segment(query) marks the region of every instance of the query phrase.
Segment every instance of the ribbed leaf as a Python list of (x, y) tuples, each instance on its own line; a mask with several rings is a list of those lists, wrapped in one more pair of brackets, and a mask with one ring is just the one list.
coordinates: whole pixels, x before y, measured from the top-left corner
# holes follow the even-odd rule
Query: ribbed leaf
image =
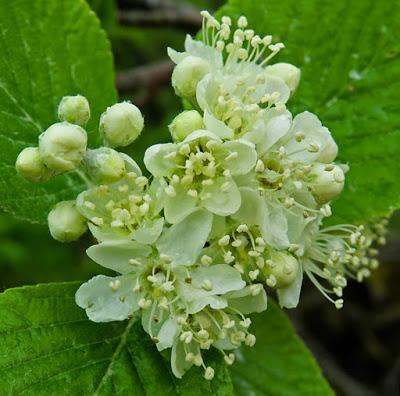
[(345, 191), (334, 205), (335, 221), (363, 222), (388, 213), (390, 206), (400, 206), (400, 190), (398, 179), (400, 172), (400, 103), (399, 99), (400, 83), (400, 2), (392, 1), (357, 0), (284, 0), (278, 1), (230, 0), (220, 13), (236, 17), (246, 14), (252, 27), (260, 34), (274, 34), (277, 40), (281, 40), (287, 45), (280, 55), (279, 60), (293, 63), (302, 69), (302, 79), (298, 90), (288, 107), (296, 113), (305, 110), (316, 113), (332, 132), (338, 143), (340, 150), (339, 160), (349, 163), (351, 169), (347, 176)]
[(207, 363), (215, 368), (216, 375), (212, 382), (204, 381), (201, 369), (191, 369), (182, 380), (177, 380), (170, 371), (167, 359), (163, 359), (148, 336), (142, 330), (140, 321), (120, 322), (101, 324), (90, 322), (83, 311), (75, 305), (74, 294), (78, 286), (77, 283), (61, 283), (11, 289), (0, 295), (0, 390), (2, 395), (127, 395), (204, 396), (208, 395), (231, 396), (233, 391), (227, 368), (222, 362), (220, 354), (212, 353), (207, 356)]

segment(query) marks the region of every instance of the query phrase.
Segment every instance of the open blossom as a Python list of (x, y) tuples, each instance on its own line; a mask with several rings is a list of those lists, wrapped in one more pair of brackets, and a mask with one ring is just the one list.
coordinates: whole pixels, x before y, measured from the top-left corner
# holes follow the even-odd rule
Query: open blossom
[[(116, 272), (116, 276), (97, 276), (82, 285), (76, 293), (76, 302), (94, 322), (107, 322), (137, 318), (160, 352), (171, 347), (171, 370), (180, 379), (191, 366), (203, 367), (205, 379), (212, 380), (215, 371), (205, 363), (203, 352), (212, 347), (221, 351), (227, 364), (233, 364), (235, 357), (234, 350), (242, 345), (253, 346), (257, 340), (251, 331), (249, 314), (261, 312), (267, 308), (266, 290), (275, 290), (281, 307), (293, 308), (298, 305), (305, 275), (336, 308), (343, 307), (343, 290), (349, 278), (362, 282), (378, 264), (376, 246), (385, 243), (385, 218), (372, 225), (323, 225), (324, 219), (332, 215), (331, 203), (343, 191), (348, 165), (335, 163), (338, 148), (330, 132), (315, 115), (307, 111), (293, 116), (285, 106), (300, 80), (300, 69), (288, 63), (270, 64), (271, 59), (285, 46), (281, 43), (272, 44), (272, 36), (260, 37), (247, 26), (247, 19), (242, 16), (237, 21), (235, 30), (230, 17), (217, 20), (204, 10), (201, 41), (187, 36), (183, 53), (168, 48), (168, 54), (176, 65), (171, 79), (176, 93), (193, 107), (175, 116), (169, 126), (172, 142), (150, 146), (145, 152), (144, 163), (150, 175), (145, 176), (133, 158), (108, 147), (86, 150), (86, 133), (81, 127), (64, 122), (53, 125), (39, 139), (39, 148), (27, 148), (18, 157), (16, 167), (21, 176), (34, 182), (44, 182), (60, 172), (74, 170), (87, 183), (87, 189), (79, 194), (76, 200), (59, 203), (48, 216), (49, 227), (54, 238), (64, 242), (77, 239), (88, 227), (98, 242), (87, 250), (88, 256), (101, 266)], [(113, 147), (124, 146), (135, 140), (142, 131), (144, 120), (138, 108), (130, 103), (120, 103), (109, 108), (101, 117), (100, 132), (106, 145)], [(77, 96), (64, 99), (59, 108), (59, 119), (84, 125), (91, 113), (85, 97)], [(71, 131), (81, 139), (71, 140)]]
[(188, 214), (198, 207), (202, 207), (217, 215), (224, 216), (235, 213), (240, 207), (241, 201), (240, 193), (233, 176), (248, 174), (254, 166), (258, 157), (253, 144), (247, 141), (239, 140), (225, 142), (215, 133), (205, 130), (199, 130), (192, 133), (180, 143), (168, 143), (151, 146), (145, 153), (144, 161), (147, 168), (154, 176), (160, 180), (160, 186), (165, 194), (164, 213), (166, 220), (171, 223), (179, 222)]
[(149, 244), (153, 243), (157, 240), (163, 229), (164, 219), (160, 214), (161, 209), (149, 190), (147, 178), (131, 171), (125, 177), (118, 181), (108, 185), (102, 185), (91, 188), (81, 193), (77, 199), (77, 208), (80, 212), (88, 221), (90, 230), (99, 241), (111, 239), (131, 239), (145, 244)]
[[(173, 245), (180, 231), (181, 225), (171, 226), (170, 232), (161, 238), (156, 249), (125, 240), (103, 242), (88, 249), (88, 255), (99, 264), (122, 274), (115, 277), (97, 276), (81, 286), (76, 295), (78, 305), (85, 309), (90, 319), (97, 322), (106, 322), (131, 318), (136, 312), (141, 311), (143, 328), (151, 337), (160, 351), (172, 347), (171, 367), (173, 372), (179, 379), (192, 365), (203, 366), (207, 375), (207, 370), (201, 352), (208, 349), (212, 346), (222, 351), (236, 348), (243, 343), (253, 346), (256, 338), (248, 331), (250, 320), (244, 315), (254, 312), (260, 312), (266, 309), (266, 297), (264, 289), (259, 285), (246, 286), (237, 270), (224, 263), (211, 265), (205, 260), (197, 257), (204, 242), (199, 229), (190, 243)], [(184, 265), (163, 252), (172, 253), (170, 249), (176, 249), (175, 257), (187, 257)], [(233, 362), (233, 357), (230, 353), (225, 360)]]

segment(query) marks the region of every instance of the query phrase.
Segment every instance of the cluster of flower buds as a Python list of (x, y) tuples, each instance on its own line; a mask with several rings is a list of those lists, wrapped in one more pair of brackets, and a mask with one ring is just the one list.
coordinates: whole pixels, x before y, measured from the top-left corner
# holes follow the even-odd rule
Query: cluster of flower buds
[(86, 132), (81, 128), (88, 120), (90, 111), (86, 99), (81, 96), (63, 98), (59, 110), (60, 123), (54, 124), (39, 139), (39, 148), (26, 148), (17, 159), (17, 171), (31, 181), (40, 182), (65, 171), (77, 171), (87, 183), (87, 188), (73, 201), (59, 203), (48, 215), (50, 231), (55, 239), (66, 241), (77, 239), (88, 228), (99, 243), (86, 250), (89, 257), (99, 264), (118, 273), (115, 277), (97, 276), (81, 286), (76, 295), (76, 302), (94, 322), (105, 322), (140, 317), (144, 328), (160, 351), (171, 347), (171, 365), (173, 373), (179, 378), (192, 366), (203, 366), (205, 379), (212, 380), (215, 371), (204, 361), (204, 351), (212, 347), (222, 351), (226, 364), (233, 364), (235, 356), (232, 351), (242, 345), (253, 346), (256, 340), (250, 329), (251, 320), (247, 315), (267, 309), (266, 288), (276, 290), (281, 307), (292, 308), (298, 304), (304, 273), (338, 309), (343, 305), (342, 293), (349, 277), (361, 281), (377, 266), (375, 245), (384, 243), (385, 220), (370, 227), (343, 225), (322, 227), (323, 219), (332, 215), (330, 203), (343, 189), (347, 165), (334, 163), (338, 148), (328, 129), (312, 113), (304, 112), (293, 117), (285, 105), (297, 87), (300, 77), (299, 69), (287, 63), (267, 64), (284, 47), (282, 43), (272, 43), (272, 36), (260, 37), (247, 27), (247, 19), (241, 16), (234, 25), (228, 16), (218, 21), (204, 10), (201, 42), (187, 35), (184, 52), (167, 51), (176, 65), (172, 77), (172, 84), (177, 94), (192, 104), (192, 108), (176, 116), (169, 126), (172, 142), (148, 147), (143, 161), (151, 177), (146, 176), (132, 158), (113, 149), (132, 143), (142, 131), (144, 123), (141, 113), (134, 105), (126, 102), (111, 106), (100, 118), (100, 131), (105, 147), (86, 149)]
[[(88, 186), (117, 181), (132, 171), (141, 172), (135, 162), (127, 155), (116, 151), (109, 147), (125, 146), (135, 140), (140, 134), (144, 125), (144, 120), (139, 108), (128, 102), (118, 103), (108, 108), (101, 116), (99, 129), (106, 147), (102, 147), (92, 150), (87, 148), (88, 139), (86, 131), (83, 127), (87, 124), (90, 118), (90, 108), (88, 100), (82, 95), (63, 97), (58, 108), (58, 117), (60, 121), (52, 125), (40, 135), (38, 147), (27, 147), (19, 155), (16, 161), (16, 171), (29, 182), (40, 183), (47, 182), (51, 178), (64, 173), (73, 171), (78, 173), (84, 180)], [(87, 220), (79, 211), (75, 201), (64, 201), (57, 204), (49, 214), (48, 223), (51, 235), (57, 240), (63, 242), (69, 242), (77, 239), (87, 231)]]

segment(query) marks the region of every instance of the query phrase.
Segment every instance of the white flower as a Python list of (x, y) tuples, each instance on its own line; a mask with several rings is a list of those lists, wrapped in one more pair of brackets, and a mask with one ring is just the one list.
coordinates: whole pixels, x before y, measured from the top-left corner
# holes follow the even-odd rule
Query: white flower
[(159, 213), (161, 209), (156, 198), (152, 195), (152, 191), (148, 187), (148, 180), (139, 173), (141, 169), (137, 168), (136, 172), (130, 172), (123, 178), (116, 182), (108, 185), (101, 185), (90, 189), (81, 193), (77, 199), (77, 208), (89, 223), (90, 230), (99, 241), (107, 240), (128, 239), (132, 239), (145, 244), (150, 244), (155, 242), (161, 233), (164, 224), (164, 220)]
[(207, 267), (196, 265), (197, 259), (193, 253), (194, 244), (184, 244), (180, 246), (182, 256), (192, 257), (190, 264), (186, 267), (179, 265), (165, 253), (157, 253), (148, 246), (142, 245), (134, 241), (123, 240), (103, 242), (88, 249), (88, 255), (99, 264), (123, 274), (115, 277), (98, 276), (81, 286), (76, 294), (77, 304), (85, 309), (90, 319), (97, 322), (103, 322), (128, 319), (137, 312), (141, 311), (143, 327), (155, 343), (160, 351), (172, 347), (171, 366), (175, 375), (179, 378), (194, 364), (206, 368), (200, 350), (209, 349), (212, 345), (221, 350), (235, 348), (247, 340), (253, 339), (248, 331), (249, 321), (244, 314), (266, 310), (266, 296), (263, 288), (246, 287), (246, 283), (242, 280), (239, 272), (225, 264), (217, 264)]
[(144, 162), (147, 168), (155, 177), (160, 179), (160, 184), (165, 193), (164, 212), (166, 220), (171, 223), (179, 222), (197, 207), (202, 207), (215, 214), (225, 216), (234, 213), (239, 209), (241, 201), (240, 194), (233, 177), (237, 175), (245, 175), (254, 167), (257, 155), (253, 145), (247, 141), (239, 140), (224, 142), (214, 133), (204, 130), (192, 132), (183, 142), (176, 144), (170, 143), (151, 146), (145, 153)]
[[(233, 33), (224, 16), (221, 23), (204, 11), (202, 41), (194, 40), (188, 35), (185, 42), (185, 50), (182, 54), (168, 48), (169, 57), (177, 64), (174, 73), (179, 70), (192, 60), (202, 61), (202, 74), (193, 79), (189, 96), (194, 96), (192, 91), (196, 91), (196, 102), (209, 118), (213, 117), (223, 122), (239, 137), (250, 131), (256, 119), (265, 107), (278, 106), (282, 108), (297, 85), (299, 78), (299, 69), (289, 64), (281, 64), (265, 67), (271, 58), (275, 55), (284, 47), (282, 43), (271, 44), (271, 36), (259, 37), (250, 29), (245, 30), (238, 28)], [(224, 50), (228, 55), (225, 60), (222, 55)]]

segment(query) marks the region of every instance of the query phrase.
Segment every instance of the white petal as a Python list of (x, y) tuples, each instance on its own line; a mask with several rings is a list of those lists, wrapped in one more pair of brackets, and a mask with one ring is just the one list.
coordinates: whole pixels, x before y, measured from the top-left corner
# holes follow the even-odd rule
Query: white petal
[(270, 75), (268, 75), (267, 80), (265, 86), (263, 90), (263, 94), (272, 94), (276, 92), (280, 93), (279, 94), (279, 98), (276, 103), (285, 104), (288, 100), (290, 96), (290, 89), (282, 79), (278, 77)]
[(132, 232), (131, 237), (138, 242), (142, 244), (153, 244), (159, 237), (162, 231), (164, 223), (164, 218), (159, 218), (154, 220), (150, 221), (144, 223), (143, 226)]
[(206, 110), (204, 113), (204, 124), (207, 130), (211, 131), (223, 139), (229, 139), (233, 138), (234, 134), (233, 130), (229, 127), (223, 122), (219, 120), (211, 114)]
[(225, 217), (214, 215), (213, 217), (213, 221), (211, 233), (210, 232), (209, 238), (210, 240), (219, 237), (224, 233), (226, 226), (226, 221)]
[(182, 60), (188, 56), (189, 55), (184, 52), (179, 52), (169, 47), (168, 46), (167, 51), (168, 55), (172, 61), (176, 64), (177, 64), (182, 61)]
[(234, 176), (247, 174), (255, 165), (257, 160), (257, 153), (254, 144), (243, 139), (239, 139), (232, 141), (227, 141), (215, 150), (215, 157), (221, 162), (223, 169), (229, 169)]
[(200, 289), (202, 284), (207, 280), (211, 281), (212, 289), (207, 293), (215, 295), (221, 295), (226, 293), (244, 288), (246, 284), (242, 279), (240, 273), (234, 268), (226, 264), (215, 264), (208, 267), (200, 267), (191, 272), (192, 284), (191, 282), (192, 287)]
[[(214, 214), (221, 216), (225, 216), (233, 214), (240, 208), (241, 202), (241, 197), (240, 192), (234, 180), (230, 179), (218, 178), (220, 179), (214, 179), (214, 183), (210, 186), (203, 187), (200, 197), (202, 201), (202, 206)], [(224, 191), (221, 190), (222, 185), (227, 182), (228, 180), (228, 187), (224, 189)]]
[(211, 80), (212, 82), (212, 76), (211, 74), (207, 74), (197, 85), (196, 90), (196, 99), (200, 108), (204, 111), (209, 110), (213, 101), (213, 97), (216, 92), (216, 89), (214, 85), (214, 89), (210, 93), (210, 87), (212, 87)]
[(269, 149), (280, 139), (288, 132), (291, 125), (291, 117), (290, 113), (286, 113), (277, 116), (273, 118), (266, 122), (263, 133), (263, 139), (257, 146), (257, 151), (262, 154), (266, 152)]
[(146, 258), (151, 252), (151, 248), (147, 245), (139, 244), (138, 242), (126, 240), (116, 240), (112, 241), (106, 241), (96, 245), (94, 245), (87, 249), (87, 254), (92, 260), (106, 268), (108, 268), (123, 274), (133, 272), (137, 269), (136, 265), (130, 263), (130, 259), (135, 259), (144, 262)]
[(164, 350), (164, 349), (172, 347), (175, 340), (179, 333), (181, 328), (173, 318), (168, 318), (163, 324), (160, 330), (157, 335), (159, 341), (157, 344), (157, 349), (160, 351)]
[(303, 272), (304, 271), (300, 270), (296, 279), (291, 285), (285, 288), (278, 289), (277, 292), (278, 297), (280, 306), (286, 308), (293, 308), (297, 307), (299, 300), (302, 285), (303, 277)]
[[(330, 159), (332, 156), (336, 156), (336, 144), (332, 145), (332, 138), (328, 128), (323, 127), (317, 116), (309, 112), (306, 111), (299, 114), (294, 118), (289, 134), (292, 138), (286, 145), (286, 151), (291, 158), (294, 159), (304, 161), (315, 161), (321, 156), (322, 160)], [(302, 141), (298, 142), (294, 138), (297, 131), (302, 133), (306, 136)], [(310, 144), (319, 145), (319, 151), (313, 152), (309, 151)]]
[(142, 172), (139, 166), (131, 157), (124, 153), (120, 152), (119, 153), (119, 154), (123, 159), (125, 163), (125, 167), (127, 172), (133, 172), (137, 174), (138, 176), (142, 175)]
[(165, 218), (169, 223), (173, 224), (178, 223), (181, 221), (196, 209), (198, 199), (187, 194), (187, 189), (180, 187), (175, 187), (176, 195), (175, 197), (170, 197), (166, 196), (164, 206), (164, 214)]
[(186, 137), (182, 143), (182, 144), (191, 142), (195, 141), (199, 141), (203, 143), (205, 143), (209, 141), (210, 140), (214, 140), (218, 142), (218, 143), (222, 143), (222, 142), (221, 138), (214, 133), (210, 131), (206, 130), (198, 130), (193, 132)]
[(262, 219), (261, 230), (262, 235), (266, 242), (273, 247), (280, 249), (289, 247), (288, 230), (288, 224), (284, 209), (278, 205), (272, 204), (267, 204), (265, 213)]
[(108, 227), (110, 226), (100, 226), (102, 227), (97, 226), (92, 223), (88, 222), (88, 227), (90, 231), (94, 237), (98, 242), (116, 240), (125, 240), (129, 239), (129, 234), (123, 230), (118, 230), (114, 228)]
[(201, 41), (193, 39), (190, 35), (186, 35), (185, 44), (185, 49), (188, 54), (193, 56), (197, 56), (209, 62), (215, 67), (222, 67), (222, 54), (218, 50), (213, 47), (206, 45)]
[[(77, 305), (85, 309), (89, 319), (95, 322), (101, 322), (120, 321), (129, 318), (133, 313), (139, 309), (138, 304), (141, 295), (132, 291), (136, 281), (136, 275), (127, 275), (115, 277), (111, 277), (99, 275), (80, 286), (75, 296)], [(110, 286), (110, 282), (120, 282), (118, 290), (114, 291)]]
[(179, 223), (173, 225), (162, 234), (161, 238), (157, 241), (156, 245), (160, 253), (166, 254), (172, 258), (174, 266), (183, 265), (193, 265), (196, 261), (207, 239), (212, 227), (212, 214), (204, 210), (200, 209), (192, 213)]
[(177, 338), (174, 343), (172, 348), (171, 355), (171, 368), (173, 373), (177, 378), (181, 379), (185, 372), (191, 368), (193, 364), (185, 360), (186, 355), (183, 342)]
[(236, 220), (240, 223), (243, 223), (249, 225), (258, 225), (263, 217), (265, 212), (265, 204), (263, 199), (260, 195), (258, 191), (247, 187), (239, 188), (241, 195), (241, 204), (240, 208), (237, 212), (232, 215), (232, 218)]
[(171, 159), (164, 157), (172, 152), (177, 150), (177, 146), (172, 143), (166, 143), (162, 144), (157, 144), (149, 147), (146, 151), (144, 157), (144, 163), (147, 169), (156, 177), (162, 177), (171, 175), (176, 166), (175, 162)]
[(228, 305), (233, 308), (238, 310), (244, 314), (248, 314), (256, 312), (258, 313), (263, 311), (267, 309), (267, 296), (265, 291), (263, 288), (257, 295), (253, 296), (252, 293), (251, 286), (247, 286), (241, 290), (232, 292), (225, 296), (228, 300)]
[(222, 309), (227, 307), (228, 305), (227, 299), (221, 296), (195, 295), (198, 297), (187, 301), (187, 313), (192, 314), (198, 313), (203, 310), (206, 306), (210, 306), (213, 309), (217, 310)]

